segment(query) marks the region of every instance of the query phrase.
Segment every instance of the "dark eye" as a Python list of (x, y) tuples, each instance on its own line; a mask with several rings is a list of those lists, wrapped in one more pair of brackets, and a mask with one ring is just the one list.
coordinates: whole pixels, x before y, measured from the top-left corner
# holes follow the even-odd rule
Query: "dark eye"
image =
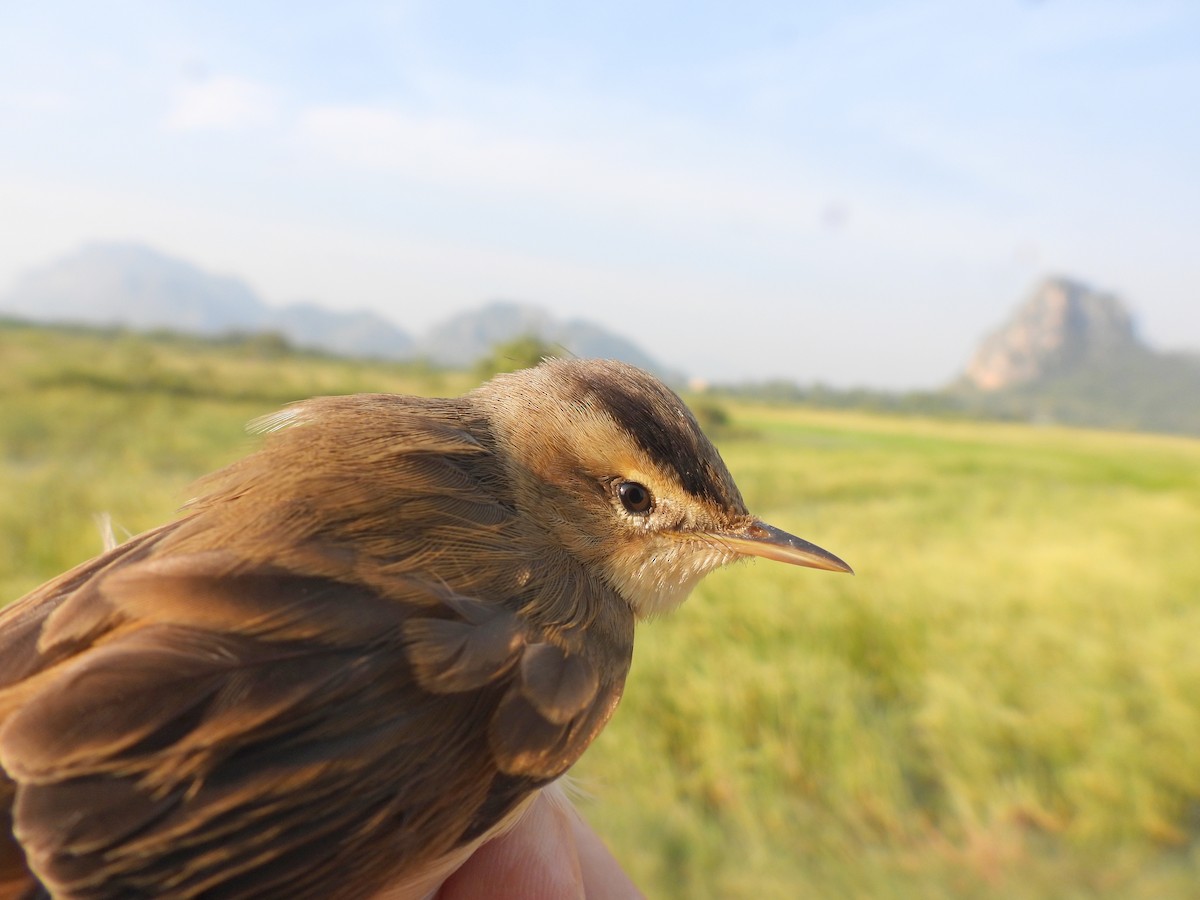
[(619, 483), (617, 490), (618, 495), (625, 509), (631, 514), (646, 514), (653, 508), (653, 498), (651, 492), (640, 483), (629, 481)]

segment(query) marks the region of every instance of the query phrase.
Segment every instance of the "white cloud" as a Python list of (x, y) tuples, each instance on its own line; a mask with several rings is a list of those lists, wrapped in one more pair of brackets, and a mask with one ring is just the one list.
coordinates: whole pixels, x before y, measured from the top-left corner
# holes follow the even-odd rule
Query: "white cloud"
[(277, 99), (274, 91), (267, 86), (253, 81), (230, 76), (218, 76), (186, 84), (175, 92), (172, 105), (164, 122), (168, 129), (181, 131), (218, 130), (233, 130), (265, 126), (273, 123), (277, 116)]
[(16, 89), (6, 88), (0, 91), (0, 110), (18, 113), (56, 113), (68, 110), (71, 104), (66, 92), (42, 88), (34, 88)]
[(852, 211), (840, 236), (851, 245), (938, 259), (992, 257), (997, 246), (1007, 247), (1017, 240), (1012, 223), (992, 210), (980, 212), (945, 197), (937, 201), (899, 185), (837, 174), (811, 165), (800, 153), (773, 152), (750, 140), (683, 125), (667, 130), (628, 115), (582, 135), (536, 133), (471, 115), (421, 115), (379, 105), (309, 107), (298, 118), (299, 137), (321, 162), (383, 177), (393, 189), (398, 180), (459, 191), (477, 203), (496, 199), (545, 216), (626, 229), (628, 237), (664, 235), (673, 243), (694, 240), (723, 254), (749, 252), (755, 260), (797, 261), (810, 246), (827, 238), (829, 207)]
[(744, 223), (816, 229), (829, 190), (811, 188), (811, 179), (794, 169), (771, 181), (736, 172), (736, 165), (713, 165), (683, 141), (674, 145), (647, 145), (646, 135), (624, 133), (625, 143), (606, 143), (592, 135), (583, 140), (555, 139), (508, 133), (492, 124), (463, 117), (410, 115), (381, 106), (312, 107), (299, 118), (301, 138), (322, 155), (352, 168), (403, 175), (420, 181), (493, 194), (511, 194), (568, 208), (624, 215), (634, 210), (641, 221)]

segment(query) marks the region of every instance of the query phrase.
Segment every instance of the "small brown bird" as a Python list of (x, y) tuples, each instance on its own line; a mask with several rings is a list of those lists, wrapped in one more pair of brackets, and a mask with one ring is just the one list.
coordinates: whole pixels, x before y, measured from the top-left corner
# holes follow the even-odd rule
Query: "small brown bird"
[(705, 573), (745, 555), (848, 573), (839, 558), (751, 517), (725, 465), (680, 398), (639, 369), (610, 361), (557, 360), (495, 379), (457, 400), (361, 394), (304, 401), (263, 420), (264, 448), (210, 477), (179, 520), (142, 534), (32, 592), (0, 613), (0, 897), (216, 897), (363, 898), (388, 887), (390, 896), (424, 896), (485, 839), (512, 824), (538, 790), (566, 772), (614, 713), (630, 665), (635, 621), (676, 607)]

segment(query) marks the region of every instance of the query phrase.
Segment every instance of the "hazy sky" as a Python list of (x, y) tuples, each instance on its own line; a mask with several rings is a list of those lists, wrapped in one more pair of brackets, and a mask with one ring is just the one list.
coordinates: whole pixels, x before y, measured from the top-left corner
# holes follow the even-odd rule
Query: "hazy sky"
[(1120, 293), (1133, 308), (1146, 337), (1162, 347), (1200, 346), (1200, 5), (1194, 0), (925, 0), (811, 3), (109, 2), (6, 1), (0, 7), (0, 291), (21, 271), (96, 239), (140, 240), (215, 272), (241, 276), (274, 304), (308, 298), (336, 308), (371, 307), (416, 332), (449, 313), (500, 297), (530, 302), (620, 329), (666, 363), (713, 378), (777, 376), (885, 386), (933, 385), (954, 376), (975, 344), (1045, 272), (1067, 273)]

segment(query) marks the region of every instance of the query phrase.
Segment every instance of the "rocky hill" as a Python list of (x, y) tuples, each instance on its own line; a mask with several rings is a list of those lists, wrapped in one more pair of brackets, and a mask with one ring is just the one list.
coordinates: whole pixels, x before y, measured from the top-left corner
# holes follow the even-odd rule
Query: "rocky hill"
[(1136, 335), (1131, 315), (1114, 295), (1093, 290), (1080, 282), (1064, 278), (1050, 278), (1043, 282), (1002, 327), (985, 338), (967, 367), (966, 377), (974, 386), (987, 391), (1000, 390), (1051, 376), (1057, 373), (1091, 364), (1104, 365), (1105, 360), (1142, 347)]
[(187, 262), (138, 244), (96, 243), (23, 275), (0, 299), (0, 314), (40, 322), (126, 327), (136, 330), (162, 329), (202, 335), (275, 332), (295, 346), (343, 355), (399, 360), (426, 359), (438, 365), (460, 367), (472, 364), (498, 344), (530, 333), (577, 356), (617, 358), (668, 376), (663, 366), (633, 342), (594, 323), (582, 320), (561, 321), (541, 308), (500, 301), (452, 317), (431, 329), (425, 338), (416, 338), (376, 313), (365, 311), (339, 312), (311, 303), (269, 306), (248, 284), (238, 278), (211, 274)]
[(1005, 324), (982, 341), (955, 388), (971, 409), (1017, 418), (1099, 426), (1200, 433), (1200, 360), (1195, 355), (1159, 353), (1142, 341), (1136, 331), (1132, 314), (1115, 295), (1094, 289), (1078, 281), (1061, 277), (1044, 280), (1014, 312)]

